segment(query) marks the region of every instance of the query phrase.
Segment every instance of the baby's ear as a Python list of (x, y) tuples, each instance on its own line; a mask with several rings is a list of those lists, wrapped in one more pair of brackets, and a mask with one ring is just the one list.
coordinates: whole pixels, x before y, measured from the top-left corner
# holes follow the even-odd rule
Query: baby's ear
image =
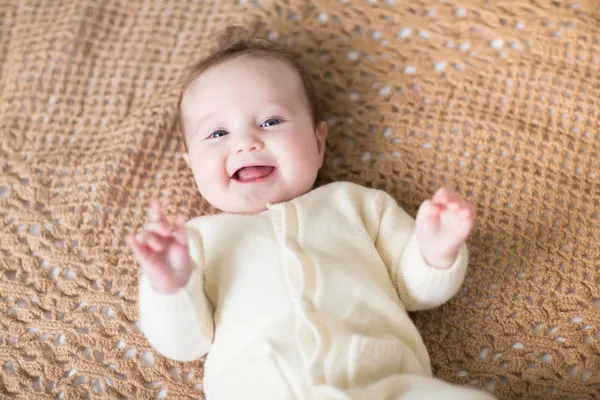
[(326, 144), (326, 139), (328, 131), (327, 121), (321, 121), (318, 125), (316, 131), (315, 131), (318, 149), (320, 160), (320, 167), (323, 163)]
[(191, 168), (190, 158), (188, 153), (181, 153), (181, 156), (184, 160), (188, 166), (189, 167)]

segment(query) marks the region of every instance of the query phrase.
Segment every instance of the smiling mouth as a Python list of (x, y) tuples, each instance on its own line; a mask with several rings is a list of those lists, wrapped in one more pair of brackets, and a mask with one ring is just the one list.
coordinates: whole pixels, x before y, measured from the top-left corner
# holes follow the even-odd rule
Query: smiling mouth
[(275, 167), (271, 166), (250, 166), (241, 168), (233, 174), (232, 179), (242, 183), (250, 183), (263, 181), (271, 176), (275, 170)]

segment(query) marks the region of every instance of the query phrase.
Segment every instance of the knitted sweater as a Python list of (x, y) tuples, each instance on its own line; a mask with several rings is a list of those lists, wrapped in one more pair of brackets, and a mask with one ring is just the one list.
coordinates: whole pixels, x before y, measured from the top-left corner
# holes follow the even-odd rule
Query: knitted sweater
[(321, 187), (291, 201), (271, 205), (262, 213), (250, 215), (223, 214), (196, 218), (187, 223), (191, 256), (197, 267), (186, 287), (173, 295), (163, 295), (155, 291), (146, 276), (141, 276), (139, 293), (141, 329), (156, 350), (167, 357), (182, 361), (194, 360), (208, 353), (205, 365), (204, 387), (207, 398), (282, 399), (312, 399), (374, 383), (394, 374), (431, 375), (429, 355), (419, 334), (406, 312), (437, 307), (455, 295), (463, 281), (468, 259), (466, 246), (461, 247), (454, 265), (444, 270), (428, 266), (419, 251), (415, 237), (415, 222), (387, 193), (346, 182), (338, 182)]

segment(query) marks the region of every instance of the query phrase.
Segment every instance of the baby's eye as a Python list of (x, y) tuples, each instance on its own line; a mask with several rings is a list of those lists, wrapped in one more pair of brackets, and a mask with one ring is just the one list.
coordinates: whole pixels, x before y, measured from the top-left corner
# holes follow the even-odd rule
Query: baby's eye
[(277, 118), (270, 118), (266, 120), (259, 126), (262, 128), (269, 127), (281, 123), (281, 120)]
[(228, 132), (222, 129), (220, 129), (213, 132), (209, 135), (209, 138), (219, 138), (223, 136), (225, 136), (229, 134)]

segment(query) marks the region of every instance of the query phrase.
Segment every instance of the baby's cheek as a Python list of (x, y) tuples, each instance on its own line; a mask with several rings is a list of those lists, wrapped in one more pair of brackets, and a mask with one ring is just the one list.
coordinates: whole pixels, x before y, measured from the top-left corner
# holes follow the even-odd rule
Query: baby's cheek
[(219, 165), (214, 158), (212, 158), (203, 154), (199, 154), (192, 164), (193, 173), (197, 182), (199, 186), (210, 186), (215, 184), (221, 177), (219, 173), (219, 170), (224, 168), (219, 168)]
[(318, 158), (315, 154), (307, 152), (302, 153), (298, 153), (294, 159), (295, 163), (295, 168), (294, 179), (299, 187), (299, 190), (303, 191), (313, 186), (317, 176), (319, 163), (318, 162)]

